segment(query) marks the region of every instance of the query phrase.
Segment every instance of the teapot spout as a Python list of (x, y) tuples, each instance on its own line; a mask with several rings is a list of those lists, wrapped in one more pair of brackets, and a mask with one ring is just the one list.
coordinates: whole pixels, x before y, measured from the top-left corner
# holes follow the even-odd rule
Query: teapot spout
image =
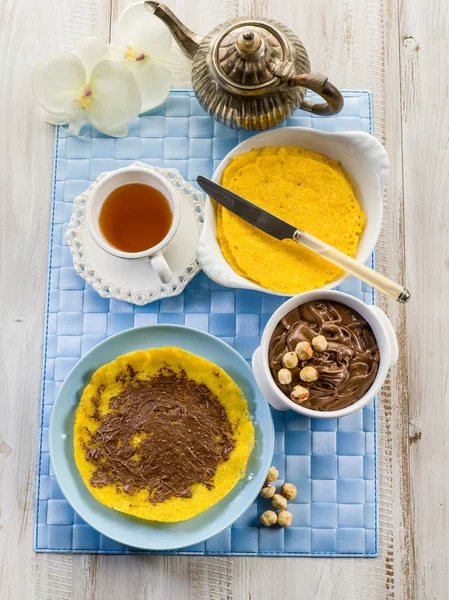
[(173, 13), (170, 9), (161, 2), (150, 0), (146, 0), (144, 3), (146, 9), (164, 22), (170, 30), (175, 40), (180, 48), (187, 57), (192, 60), (198, 47), (202, 40), (202, 36), (196, 34), (186, 27)]

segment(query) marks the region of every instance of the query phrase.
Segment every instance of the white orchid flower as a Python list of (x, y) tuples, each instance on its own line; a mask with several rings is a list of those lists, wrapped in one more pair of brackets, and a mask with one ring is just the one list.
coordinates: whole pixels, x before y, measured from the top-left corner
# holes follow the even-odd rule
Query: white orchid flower
[(172, 36), (168, 29), (162, 21), (145, 9), (144, 2), (136, 2), (125, 9), (121, 14), (118, 20), (118, 32), (121, 43), (112, 45), (111, 52), (113, 58), (126, 66), (132, 73), (139, 87), (142, 97), (142, 106), (141, 111), (145, 112), (163, 103), (169, 94), (173, 74), (177, 80), (189, 80), (191, 63), (179, 50), (171, 50), (172, 44)]
[(76, 48), (73, 53), (61, 53), (46, 59), (36, 66), (33, 75), (33, 89), (36, 99), (45, 112), (45, 121), (54, 124), (69, 124), (69, 131), (77, 135), (84, 123), (89, 122), (98, 130), (111, 136), (122, 137), (127, 135), (129, 121), (133, 120), (141, 111), (141, 95), (136, 82), (130, 71), (121, 64), (109, 60), (108, 46), (100, 39), (90, 38)]

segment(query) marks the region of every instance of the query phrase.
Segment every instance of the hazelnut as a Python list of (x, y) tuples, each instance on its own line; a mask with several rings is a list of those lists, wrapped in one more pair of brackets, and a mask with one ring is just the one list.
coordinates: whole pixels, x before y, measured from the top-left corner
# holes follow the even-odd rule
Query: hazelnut
[(277, 467), (271, 466), (268, 472), (266, 480), (270, 483), (277, 480), (279, 475)]
[(318, 378), (318, 370), (311, 366), (307, 366), (303, 368), (302, 368), (300, 372), (300, 379), (307, 382), (312, 382), (317, 380)]
[(295, 351), (300, 361), (306, 361), (310, 359), (313, 355), (313, 350), (309, 342), (299, 342), (296, 346)]
[(290, 384), (292, 380), (292, 376), (291, 372), (287, 369), (286, 368), (282, 368), (278, 373), (278, 380), (281, 385), (286, 385)]
[(288, 527), (291, 525), (292, 519), (292, 513), (286, 510), (282, 510), (278, 513), (277, 518), (277, 523), (282, 527)]
[(268, 499), (272, 498), (276, 491), (275, 487), (269, 483), (266, 483), (260, 492), (260, 495), (265, 498)]
[(280, 490), (280, 494), (288, 500), (290, 500), (294, 499), (297, 495), (297, 491), (296, 486), (290, 483), (285, 483), (281, 486)]
[(261, 522), (264, 526), (269, 527), (277, 522), (277, 515), (274, 511), (270, 510), (267, 510), (261, 515), (260, 520)]
[(282, 359), (283, 364), (286, 368), (291, 369), (297, 366), (298, 364), (298, 357), (296, 353), (297, 352), (288, 352), (286, 353), (285, 353)]
[(327, 348), (328, 347), (328, 343), (326, 339), (323, 335), (318, 335), (312, 339), (312, 345), (315, 350), (320, 352), (324, 352)]
[(276, 508), (284, 510), (287, 506), (287, 502), (286, 498), (285, 498), (279, 494), (274, 494), (272, 498), (272, 505)]
[(294, 402), (300, 404), (306, 401), (309, 397), (310, 393), (308, 389), (302, 386), (295, 386), (292, 391), (290, 395), (290, 399)]

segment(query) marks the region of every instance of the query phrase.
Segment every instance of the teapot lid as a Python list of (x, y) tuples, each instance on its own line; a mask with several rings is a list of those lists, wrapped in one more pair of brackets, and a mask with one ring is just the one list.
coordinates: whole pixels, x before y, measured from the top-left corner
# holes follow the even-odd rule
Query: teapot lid
[(292, 68), (291, 55), (288, 43), (281, 31), (269, 23), (262, 21), (250, 20), (244, 21), (240, 20), (223, 31), (216, 40), (212, 52), (214, 68), (222, 82), (234, 88), (241, 94), (253, 94), (259, 90), (264, 91), (279, 84), (279, 77), (287, 77)]

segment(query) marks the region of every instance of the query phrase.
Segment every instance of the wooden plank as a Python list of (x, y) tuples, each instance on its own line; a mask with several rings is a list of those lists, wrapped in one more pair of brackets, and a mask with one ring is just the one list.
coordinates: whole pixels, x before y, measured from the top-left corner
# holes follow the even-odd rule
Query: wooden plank
[[(63, 48), (63, 16), (60, 2), (52, 0), (39, 5), (31, 0), (20, 2), (3, 2), (0, 6), (0, 52), (1, 102), (0, 125), (1, 129), (0, 150), (2, 165), (0, 172), (1, 201), (0, 206), (0, 320), (1, 326), (0, 345), (1, 367), (0, 374), (0, 415), (0, 507), (1, 511), (0, 542), (2, 557), (0, 564), (1, 598), (34, 598), (36, 575), (33, 552), (36, 463), (38, 440), (42, 346), (46, 289), (54, 128), (43, 123), (31, 93), (31, 73), (37, 61)], [(54, 591), (61, 589), (61, 599), (66, 598), (66, 573), (55, 572), (54, 581), (47, 580), (44, 585)]]
[(75, 3), (49, 0), (43, 3), (24, 0), (20, 2), (3, 2), (0, 6), (0, 50), (2, 58), (0, 65), (2, 111), (0, 115), (2, 168), (0, 172), (1, 201), (0, 206), (0, 321), (1, 325), (0, 348), (1, 361), (0, 384), (2, 391), (0, 395), (0, 504), (1, 511), (0, 542), (2, 557), (0, 564), (1, 597), (10, 599), (71, 598), (72, 557), (34, 555), (34, 513), (40, 401), (42, 348), (47, 279), (47, 270), (54, 141), (54, 127), (42, 122), (40, 112), (32, 97), (31, 76), (33, 68), (38, 61), (58, 51), (68, 50), (79, 37), (109, 31), (108, 1), (92, 3), (88, 0), (79, 0)]
[(449, 317), (446, 308), (449, 290), (448, 255), (449, 206), (447, 200), (449, 173), (447, 90), (449, 86), (449, 74), (447, 66), (447, 41), (449, 33), (449, 14), (445, 0), (437, 0), (427, 5), (416, 0), (401, 1), (400, 22), (403, 152), (405, 218), (405, 238), (407, 279), (414, 296), (408, 308), (407, 323), (408, 336), (407, 357), (409, 372), (411, 488), (412, 494), (411, 532), (413, 545), (413, 599), (449, 598), (449, 556), (446, 549), (449, 532), (449, 482), (447, 471), (449, 457), (448, 434), (449, 411), (447, 334), (449, 327)]

